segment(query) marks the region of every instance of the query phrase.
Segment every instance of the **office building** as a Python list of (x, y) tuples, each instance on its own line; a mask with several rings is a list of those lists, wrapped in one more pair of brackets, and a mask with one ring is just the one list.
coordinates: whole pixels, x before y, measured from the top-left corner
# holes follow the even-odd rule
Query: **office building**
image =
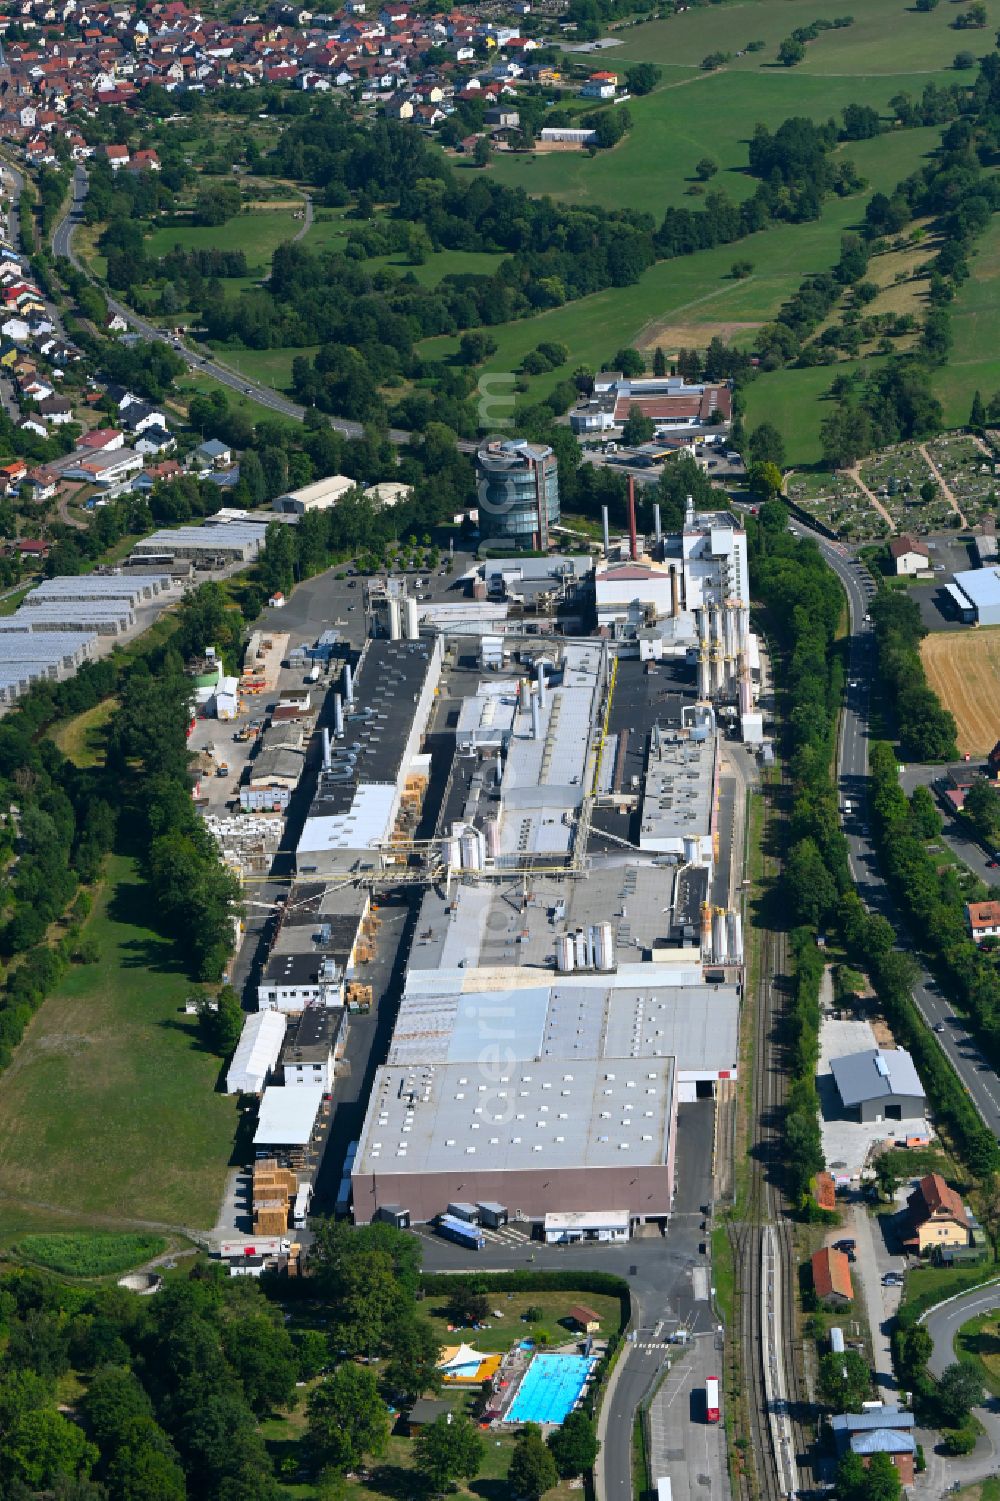
[(489, 442), (478, 450), (476, 461), (480, 537), (483, 541), (532, 550), (544, 550), (548, 547), (551, 527), (557, 524), (560, 517), (557, 460), (551, 447), (522, 439)]

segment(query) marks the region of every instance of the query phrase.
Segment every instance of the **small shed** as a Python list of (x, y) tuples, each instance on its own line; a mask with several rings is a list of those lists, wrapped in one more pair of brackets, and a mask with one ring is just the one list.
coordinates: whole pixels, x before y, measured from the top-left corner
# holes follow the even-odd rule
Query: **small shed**
[(449, 1403), (439, 1399), (421, 1398), (414, 1402), (405, 1419), (408, 1435), (413, 1437), (420, 1433), (424, 1427), (431, 1426), (439, 1417), (451, 1415), (451, 1407)]
[(601, 1320), (597, 1311), (586, 1305), (578, 1304), (573, 1306), (568, 1310), (567, 1319), (576, 1327), (586, 1334), (591, 1335), (599, 1332)]

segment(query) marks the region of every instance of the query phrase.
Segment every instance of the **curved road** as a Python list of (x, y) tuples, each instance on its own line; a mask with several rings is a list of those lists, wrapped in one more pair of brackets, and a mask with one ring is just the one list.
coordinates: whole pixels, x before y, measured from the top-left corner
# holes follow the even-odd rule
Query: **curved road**
[[(986, 1431), (973, 1454), (963, 1459), (943, 1460), (940, 1456), (925, 1451), (928, 1465), (924, 1483), (933, 1497), (945, 1496), (955, 1482), (967, 1485), (996, 1474), (1000, 1466), (1000, 1400), (990, 1397), (986, 1405), (973, 1410)], [(930, 1372), (937, 1378), (955, 1359), (954, 1338), (961, 1326), (976, 1316), (1000, 1307), (1000, 1283), (995, 1283), (943, 1303), (928, 1311), (921, 1320), (934, 1342), (929, 1364)]]
[[(191, 370), (207, 374), (240, 395), (250, 397), (274, 412), (298, 421), (304, 420), (306, 409), (265, 385), (246, 379), (216, 358), (192, 352), (185, 345), (139, 315), (126, 305), (105, 293), (108, 306), (146, 339), (159, 340), (170, 345)], [(73, 235), (82, 215), (82, 207), (88, 191), (88, 176), (83, 166), (77, 165), (73, 178), (73, 199), (69, 211), (53, 231), (52, 248), (54, 256), (67, 258), (78, 271), (93, 282), (93, 277), (73, 249)], [(363, 423), (331, 417), (327, 420), (335, 430), (348, 437), (356, 438), (364, 435)], [(390, 429), (388, 435), (392, 442), (401, 445), (409, 442), (411, 434), (404, 430)], [(299, 239), (306, 233), (311, 222), (312, 202), (307, 196), (304, 224), (295, 238)], [(471, 443), (459, 442), (461, 451), (472, 452), (476, 446)]]
[(977, 1044), (912, 947), (893, 899), (879, 871), (876, 853), (869, 834), (866, 809), (868, 790), (869, 689), (875, 665), (875, 643), (866, 612), (875, 587), (865, 566), (844, 549), (796, 521), (792, 525), (793, 532), (809, 535), (843, 584), (848, 598), (851, 631), (848, 684), (845, 697), (838, 754), (838, 779), (841, 819), (847, 841), (851, 869), (859, 895), (871, 911), (879, 912), (891, 922), (902, 948), (918, 963), (919, 975), (913, 989), (914, 1003), (926, 1023), (935, 1030), (939, 1044), (991, 1133), (1000, 1134), (1000, 1079), (983, 1058)]

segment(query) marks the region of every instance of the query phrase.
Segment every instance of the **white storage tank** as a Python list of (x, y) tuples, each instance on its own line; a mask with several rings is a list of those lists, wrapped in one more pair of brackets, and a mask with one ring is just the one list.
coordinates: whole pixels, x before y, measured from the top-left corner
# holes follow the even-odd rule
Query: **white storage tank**
[(587, 936), (583, 929), (577, 929), (575, 936), (575, 955), (576, 967), (582, 969), (588, 968), (588, 951)]
[(498, 820), (494, 818), (490, 818), (485, 821), (484, 828), (487, 856), (492, 859), (496, 859), (500, 853), (500, 826)]
[(408, 640), (416, 640), (419, 636), (417, 601), (411, 597), (407, 597), (404, 604), (405, 634)]
[(559, 972), (567, 973), (572, 972), (575, 966), (575, 948), (573, 936), (569, 934), (559, 935), (556, 941), (556, 967)]
[(530, 680), (522, 678), (519, 683), (518, 693), (519, 703), (519, 708), (525, 712), (529, 712), (532, 699), (532, 688)]
[(743, 963), (743, 943), (741, 914), (732, 910), (727, 916), (728, 944), (729, 958), (731, 963)]
[(614, 957), (613, 938), (611, 924), (607, 922), (603, 922), (594, 926), (595, 968), (599, 971), (606, 972), (612, 970), (614, 963)]
[(477, 871), (483, 868), (485, 853), (485, 842), (482, 833), (475, 828), (469, 827), (462, 832), (460, 843), (461, 851), (461, 868), (466, 870)]
[(712, 957), (714, 962), (725, 962), (727, 955), (727, 937), (726, 916), (724, 912), (718, 911), (713, 916), (713, 934)]
[(398, 641), (401, 636), (401, 609), (399, 600), (391, 597), (388, 602), (389, 638), (394, 641)]
[(455, 870), (461, 867), (461, 847), (459, 837), (445, 837), (442, 841), (442, 855), (448, 869)]

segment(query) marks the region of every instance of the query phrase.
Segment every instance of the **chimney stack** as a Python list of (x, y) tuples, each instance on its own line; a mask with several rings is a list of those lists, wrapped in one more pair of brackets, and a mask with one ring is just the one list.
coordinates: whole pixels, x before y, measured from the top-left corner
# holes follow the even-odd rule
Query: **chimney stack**
[(607, 506), (602, 506), (603, 541), (604, 545), (604, 555), (606, 560), (609, 556), (610, 550), (609, 525), (609, 515)]
[(632, 561), (636, 561), (638, 557), (635, 505), (634, 478), (630, 473), (628, 480), (628, 514), (630, 545), (630, 556)]

